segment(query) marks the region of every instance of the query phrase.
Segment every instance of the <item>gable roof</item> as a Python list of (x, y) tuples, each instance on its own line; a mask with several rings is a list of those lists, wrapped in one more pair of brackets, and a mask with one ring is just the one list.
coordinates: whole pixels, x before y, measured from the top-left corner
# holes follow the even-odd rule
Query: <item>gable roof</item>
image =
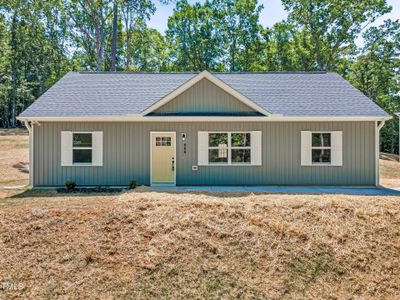
[(271, 115), (271, 113), (239, 92), (214, 75), (213, 75), (207, 71), (204, 71), (191, 78), (186, 82), (158, 101), (153, 104), (141, 113), (143, 116), (147, 115), (161, 107), (172, 100), (179, 95), (192, 87), (197, 83), (204, 79), (208, 80), (226, 92), (231, 95), (244, 104), (263, 115)]
[[(70, 72), (59, 81), (22, 113), (18, 118), (41, 117), (84, 117), (139, 116), (147, 111), (158, 102), (166, 99), (177, 89), (203, 73), (82, 73)], [(265, 112), (277, 115), (296, 117), (338, 117), (349, 116), (388, 117), (387, 113), (336, 73), (314, 72), (306, 73), (212, 73), (212, 77), (220, 81), (223, 87), (238, 94), (244, 99), (251, 102), (253, 106), (261, 109)]]

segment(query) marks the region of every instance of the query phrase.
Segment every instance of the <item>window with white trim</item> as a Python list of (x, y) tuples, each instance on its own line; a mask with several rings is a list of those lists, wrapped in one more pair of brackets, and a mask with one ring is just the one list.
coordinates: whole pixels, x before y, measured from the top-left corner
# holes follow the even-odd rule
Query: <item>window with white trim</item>
[(73, 164), (91, 164), (92, 162), (92, 152), (93, 148), (92, 141), (92, 133), (74, 133), (72, 134), (73, 138), (72, 150), (73, 154)]
[(65, 131), (61, 131), (61, 166), (103, 166), (103, 131), (79, 132)]
[(251, 132), (213, 132), (208, 134), (208, 160), (209, 164), (251, 164)]
[(326, 133), (320, 132), (322, 133), (313, 132), (312, 135), (312, 143), (311, 147), (312, 161), (313, 164), (330, 164), (331, 162), (331, 133)]
[(343, 131), (301, 131), (301, 166), (343, 166)]

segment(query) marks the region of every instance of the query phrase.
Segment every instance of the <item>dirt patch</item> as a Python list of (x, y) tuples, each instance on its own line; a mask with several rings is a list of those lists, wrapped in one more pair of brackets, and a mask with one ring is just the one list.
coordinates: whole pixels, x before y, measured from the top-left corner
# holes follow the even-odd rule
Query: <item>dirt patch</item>
[(0, 259), (0, 278), (4, 281), (24, 284), (21, 290), (0, 291), (7, 297), (42, 298), (129, 298), (139, 299), (162, 298), (327, 299), (359, 298), (364, 299), (395, 299), (400, 297), (400, 198), (333, 195), (258, 195), (238, 193), (184, 193), (124, 192), (117, 195), (61, 195), (54, 191), (28, 191), (5, 200), (0, 211), (0, 237), (2, 252)]
[(0, 186), (6, 186), (23, 185), (28, 183), (29, 173), (29, 151), (28, 136), (26, 132), (21, 130), (10, 130), (8, 131), (0, 130)]
[(382, 185), (386, 187), (400, 187), (400, 163), (398, 160), (398, 155), (391, 154), (385, 153), (381, 153), (380, 158), (380, 165), (381, 185)]

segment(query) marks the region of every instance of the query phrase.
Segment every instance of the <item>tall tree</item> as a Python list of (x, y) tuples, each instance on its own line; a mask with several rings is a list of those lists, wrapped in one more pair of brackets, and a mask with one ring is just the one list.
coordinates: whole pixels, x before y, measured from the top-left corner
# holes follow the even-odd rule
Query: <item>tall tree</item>
[(133, 31), (138, 29), (144, 25), (145, 25), (145, 21), (149, 19), (151, 15), (155, 12), (155, 5), (149, 0), (123, 0), (121, 6), (121, 10), (125, 33), (125, 69), (129, 70), (131, 68), (132, 38)]
[(168, 71), (168, 59), (167, 48), (165, 39), (158, 31), (154, 29), (150, 29), (143, 25), (143, 26), (133, 31), (132, 34), (131, 44), (130, 48), (132, 60), (132, 65), (130, 66), (130, 70), (145, 72), (151, 72)]
[(4, 87), (1, 93), (8, 98), (7, 105), (2, 107), (8, 119), (1, 120), (3, 126), (16, 126), (16, 117), (21, 111), (65, 73), (66, 69), (66, 62), (65, 39), (66, 34), (65, 25), (65, 17), (62, 4), (57, 0), (40, 1), (36, 0), (29, 1), (25, 0), (9, 1), (0, 6), (0, 11), (3, 15), (3, 21), (8, 23), (7, 45), (1, 43), (5, 50), (3, 55), (7, 55), (3, 65), (4, 78), (8, 77), (7, 81), (3, 78)]
[(173, 14), (168, 21), (168, 28), (166, 34), (170, 49), (171, 59), (174, 71), (181, 71), (222, 70), (223, 66), (222, 58), (223, 50), (223, 42), (221, 33), (218, 26), (217, 12), (215, 11), (215, 7), (211, 2), (207, 1), (203, 4), (198, 3), (191, 5), (185, 0), (180, 0), (177, 4)]
[(116, 63), (117, 57), (116, 59), (117, 45), (117, 40), (118, 20), (118, 1), (116, 0), (114, 0), (113, 7), (113, 19), (112, 32), (113, 30), (112, 37), (111, 57), (111, 71), (116, 71)]
[[(80, 34), (74, 39), (78, 47), (83, 47), (88, 54), (89, 65), (94, 65), (93, 59), (95, 59), (96, 71), (102, 71), (105, 46), (106, 32), (109, 19), (113, 12), (113, 2), (110, 0), (72, 0), (67, 2), (68, 9), (67, 7), (68, 14), (71, 19), (72, 28)], [(96, 55), (92, 55), (94, 51)]]
[(224, 62), (230, 71), (249, 71), (253, 70), (260, 60), (261, 46), (261, 33), (262, 27), (259, 21), (259, 15), (264, 6), (258, 5), (257, 0), (214, 0), (212, 4), (216, 13), (216, 17), (219, 31), (222, 36), (225, 57)]
[(373, 22), (378, 17), (390, 11), (391, 7), (387, 5), (386, 0), (344, 0), (340, 1), (334, 0), (282, 0), (283, 5), (289, 13), (289, 20), (299, 27), (299, 29), (307, 31), (310, 35), (312, 43), (309, 50), (313, 55), (319, 70), (335, 70), (340, 55), (351, 50), (355, 50), (355, 39), (360, 32), (369, 24)]
[[(373, 100), (389, 113), (392, 114), (400, 110), (400, 20), (394, 21), (386, 20), (383, 25), (376, 27), (372, 27), (364, 33), (365, 44), (360, 55), (357, 58), (350, 66), (350, 72), (348, 76), (351, 83), (363, 92), (367, 96)], [(382, 150), (393, 153), (398, 151), (398, 122), (395, 118), (387, 122), (381, 133), (383, 137)]]

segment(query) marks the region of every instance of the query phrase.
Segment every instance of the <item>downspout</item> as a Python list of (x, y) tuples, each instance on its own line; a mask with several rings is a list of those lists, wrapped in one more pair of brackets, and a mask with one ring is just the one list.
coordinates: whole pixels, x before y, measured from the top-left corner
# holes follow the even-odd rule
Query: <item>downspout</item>
[(32, 186), (33, 186), (33, 123), (30, 124), (28, 120), (27, 122), (25, 119), (24, 124), (27, 129), (28, 129), (29, 135), (29, 185)]
[(379, 168), (380, 164), (379, 162), (380, 156), (380, 131), (383, 126), (384, 126), (385, 122), (385, 120), (383, 120), (379, 122), (377, 121), (375, 121), (375, 137), (376, 155), (376, 161), (375, 166), (376, 164), (375, 173), (376, 171), (375, 180), (375, 184), (378, 188), (380, 180), (380, 172)]

